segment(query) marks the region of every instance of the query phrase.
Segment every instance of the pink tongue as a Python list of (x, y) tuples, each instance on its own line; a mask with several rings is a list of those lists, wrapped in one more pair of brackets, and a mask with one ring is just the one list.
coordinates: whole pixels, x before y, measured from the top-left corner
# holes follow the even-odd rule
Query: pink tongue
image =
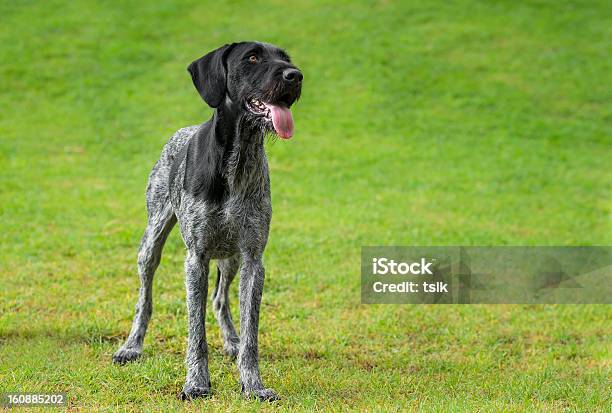
[(275, 130), (280, 137), (284, 139), (288, 139), (292, 137), (294, 130), (294, 125), (290, 109), (285, 107), (268, 104), (265, 104), (271, 112), (272, 116), (273, 125)]

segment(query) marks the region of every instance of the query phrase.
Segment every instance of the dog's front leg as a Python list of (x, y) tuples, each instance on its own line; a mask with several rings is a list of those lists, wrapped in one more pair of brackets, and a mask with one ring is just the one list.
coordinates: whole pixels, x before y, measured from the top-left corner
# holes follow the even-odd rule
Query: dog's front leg
[(208, 368), (208, 351), (206, 339), (205, 322), (206, 301), (208, 286), (208, 261), (193, 251), (188, 251), (185, 263), (185, 280), (187, 300), (188, 319), (189, 323), (188, 330), (188, 342), (186, 359), (187, 375), (181, 396), (183, 400), (206, 396), (210, 395), (211, 387)]
[(250, 256), (243, 257), (243, 263), (241, 271), (239, 288), (240, 308), (240, 345), (238, 357), (238, 365), (243, 393), (248, 397), (253, 397), (263, 400), (276, 400), (279, 396), (271, 389), (266, 389), (263, 384), (259, 370), (258, 345), (258, 330), (260, 306), (264, 283), (264, 270), (261, 255), (256, 257)]

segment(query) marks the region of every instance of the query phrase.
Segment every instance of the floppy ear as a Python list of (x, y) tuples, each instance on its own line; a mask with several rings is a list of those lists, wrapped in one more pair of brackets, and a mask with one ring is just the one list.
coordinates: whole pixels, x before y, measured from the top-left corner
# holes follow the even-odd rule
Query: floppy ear
[(226, 80), (227, 76), (226, 61), (227, 56), (235, 44), (227, 44), (219, 48), (192, 62), (188, 67), (194, 85), (206, 103), (213, 108), (218, 107), (222, 102), (226, 92)]

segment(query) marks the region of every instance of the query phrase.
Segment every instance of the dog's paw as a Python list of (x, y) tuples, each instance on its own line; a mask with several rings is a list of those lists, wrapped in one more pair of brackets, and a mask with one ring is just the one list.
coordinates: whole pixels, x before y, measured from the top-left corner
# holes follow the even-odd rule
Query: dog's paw
[(208, 397), (211, 395), (211, 391), (210, 387), (199, 387), (191, 385), (185, 385), (182, 391), (179, 396), (180, 399), (184, 401), (189, 401), (198, 398)]
[(246, 398), (252, 399), (256, 399), (262, 401), (268, 401), (270, 402), (280, 400), (280, 396), (272, 389), (269, 388), (265, 389), (254, 390), (246, 391), (242, 391)]
[(120, 364), (122, 365), (137, 359), (142, 355), (142, 351), (137, 349), (129, 348), (121, 348), (114, 354), (112, 358), (114, 363)]

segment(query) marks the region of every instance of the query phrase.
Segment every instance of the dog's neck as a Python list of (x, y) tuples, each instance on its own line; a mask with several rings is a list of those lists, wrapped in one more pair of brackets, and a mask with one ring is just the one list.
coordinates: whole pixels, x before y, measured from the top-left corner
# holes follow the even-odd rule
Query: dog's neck
[(244, 114), (244, 110), (227, 98), (225, 103), (216, 109), (211, 119), (211, 133), (213, 133), (216, 144), (223, 147), (223, 152), (220, 166), (222, 175), (226, 184), (230, 196), (244, 194), (256, 194), (262, 191), (269, 192), (269, 180), (268, 165), (264, 145), (264, 132), (260, 126), (254, 123)]
[(217, 108), (209, 122), (203, 123), (186, 148), (185, 169), (183, 188), (195, 196), (203, 196), (208, 201), (214, 204), (219, 204), (230, 198), (241, 198), (250, 197), (254, 199), (269, 200), (270, 192), (268, 165), (264, 147), (264, 132), (261, 127), (244, 115), (244, 111), (227, 98), (226, 103)]

